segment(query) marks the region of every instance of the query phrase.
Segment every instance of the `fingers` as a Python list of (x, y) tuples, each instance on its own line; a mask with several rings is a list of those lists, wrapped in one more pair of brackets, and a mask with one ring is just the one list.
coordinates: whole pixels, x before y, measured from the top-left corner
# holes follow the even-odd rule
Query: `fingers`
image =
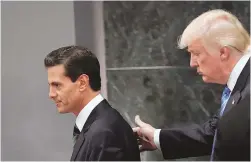
[(145, 151), (144, 147), (140, 146), (139, 149), (140, 153), (141, 152)]
[(139, 151), (142, 152), (148, 150), (144, 148), (146, 147), (143, 145), (144, 140), (140, 138), (139, 137), (137, 141), (139, 146)]
[(136, 127), (131, 129), (133, 129), (133, 132), (136, 137), (137, 137), (141, 136), (140, 127)]
[(142, 138), (143, 137), (140, 127), (135, 127), (134, 129), (133, 127), (133, 132), (135, 137), (138, 139)]
[(143, 127), (149, 126), (148, 125), (148, 124), (143, 122), (143, 120), (142, 122), (139, 116), (140, 115), (136, 115), (135, 118), (135, 122), (138, 126)]
[(138, 145), (142, 145), (142, 140), (139, 138), (137, 138), (137, 143)]
[[(138, 145), (140, 145), (145, 141), (147, 141), (144, 136), (143, 137), (140, 131), (140, 128), (138, 127), (136, 127), (134, 134), (136, 137)], [(139, 128), (139, 129), (138, 130), (138, 128)]]
[(149, 151), (154, 150), (152, 147), (151, 143), (143, 137), (139, 137), (137, 140), (137, 144), (139, 145), (139, 151), (141, 152), (145, 151)]
[(143, 136), (138, 136), (137, 139), (137, 144), (140, 145), (145, 145), (146, 143), (150, 143), (150, 141)]
[(135, 127), (131, 129), (133, 129), (133, 132), (138, 132), (140, 128), (139, 127)]

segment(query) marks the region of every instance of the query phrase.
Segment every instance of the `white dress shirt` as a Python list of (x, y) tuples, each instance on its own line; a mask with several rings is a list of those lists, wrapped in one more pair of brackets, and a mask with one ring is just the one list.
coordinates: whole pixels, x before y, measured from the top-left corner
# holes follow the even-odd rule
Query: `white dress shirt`
[(99, 94), (91, 100), (80, 112), (76, 119), (76, 124), (80, 132), (81, 132), (84, 125), (89, 116), (94, 109), (100, 102), (104, 100), (104, 99), (101, 94)]
[[(231, 73), (227, 83), (228, 87), (231, 91), (232, 92), (238, 79), (238, 78), (242, 71), (249, 59), (251, 55), (250, 48), (249, 46), (247, 50), (245, 53), (241, 58), (236, 64), (233, 69)], [(160, 146), (159, 137), (159, 136), (161, 129), (156, 129), (154, 133), (154, 142), (157, 147), (157, 148), (161, 150)]]
[(234, 67), (230, 75), (229, 79), (227, 83), (228, 87), (231, 91), (232, 92), (237, 81), (242, 71), (249, 59), (251, 55), (250, 50), (250, 46), (247, 51), (241, 58)]

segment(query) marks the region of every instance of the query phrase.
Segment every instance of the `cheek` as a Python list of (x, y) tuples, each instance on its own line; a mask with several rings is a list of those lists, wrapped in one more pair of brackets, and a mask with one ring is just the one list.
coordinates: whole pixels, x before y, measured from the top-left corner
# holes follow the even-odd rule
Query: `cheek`
[(203, 57), (201, 57), (197, 59), (197, 62), (201, 70), (205, 68), (207, 65), (208, 64), (206, 59)]
[(61, 90), (61, 91), (58, 92), (58, 100), (60, 100), (64, 105), (68, 102), (67, 101), (68, 96), (66, 92)]
[(67, 92), (67, 94), (66, 92), (64, 98), (68, 105), (69, 104), (74, 106), (74, 103), (75, 105), (77, 98), (78, 100), (78, 95), (76, 89), (74, 87), (70, 88)]
[(64, 105), (70, 104), (69, 103), (69, 102), (71, 99), (71, 90), (69, 89), (62, 89), (62, 90), (58, 92), (58, 99), (61, 100)]
[(217, 59), (209, 58), (205, 60), (203, 64), (203, 68), (207, 74), (211, 77), (215, 78), (217, 75), (218, 77), (218, 75), (220, 71), (218, 61)]
[(198, 59), (198, 63), (200, 67), (201, 68), (207, 71), (211, 71), (210, 70), (212, 67), (212, 65), (214, 61), (211, 59), (207, 57), (202, 57)]

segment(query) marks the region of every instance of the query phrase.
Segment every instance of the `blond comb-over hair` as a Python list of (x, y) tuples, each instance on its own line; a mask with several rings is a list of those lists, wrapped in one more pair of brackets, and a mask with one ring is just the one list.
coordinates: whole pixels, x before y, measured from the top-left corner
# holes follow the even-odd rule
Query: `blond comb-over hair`
[(220, 47), (227, 46), (231, 46), (235, 48), (240, 51), (244, 51), (250, 44), (250, 36), (236, 16), (224, 10), (220, 9), (214, 9), (216, 10), (211, 10), (204, 13), (199, 16), (193, 20), (191, 22), (186, 28), (183, 33), (180, 37), (178, 41), (178, 48), (183, 49), (190, 45), (194, 41), (198, 39), (207, 44), (212, 44), (216, 45)]

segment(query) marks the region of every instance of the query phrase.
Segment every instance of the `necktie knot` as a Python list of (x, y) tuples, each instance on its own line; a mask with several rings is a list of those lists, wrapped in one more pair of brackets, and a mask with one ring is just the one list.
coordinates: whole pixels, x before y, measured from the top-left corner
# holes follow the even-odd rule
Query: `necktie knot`
[(78, 130), (76, 123), (74, 126), (73, 136), (74, 134), (78, 134), (79, 136), (80, 133), (79, 128)]
[(226, 86), (223, 91), (221, 101), (221, 108), (220, 115), (221, 117), (223, 113), (227, 102), (230, 96), (231, 90)]
[(78, 129), (76, 124), (74, 125), (73, 136), (73, 140), (74, 144), (75, 144), (78, 137), (80, 133), (79, 129)]
[(229, 97), (228, 96), (230, 95), (231, 91), (228, 87), (229, 86), (226, 86), (223, 91), (222, 97), (223, 96)]

